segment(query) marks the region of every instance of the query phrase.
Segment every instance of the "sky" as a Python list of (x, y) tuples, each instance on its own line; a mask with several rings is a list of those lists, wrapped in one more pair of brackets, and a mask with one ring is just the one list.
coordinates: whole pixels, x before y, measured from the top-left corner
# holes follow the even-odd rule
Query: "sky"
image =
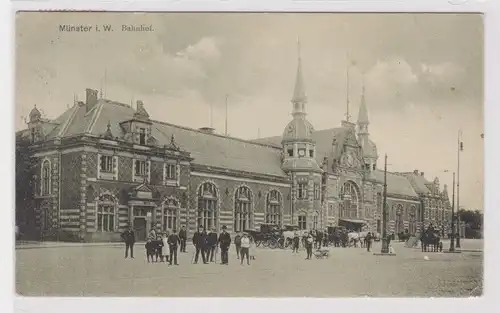
[[(484, 146), (480, 135), (484, 132), (483, 117), (483, 83), (484, 52), (482, 16), (474, 14), (378, 14), (230, 13), (25, 13), (16, 16), (16, 131), (26, 127), (25, 118), (35, 104), (47, 118), (55, 118), (71, 105), (75, 96), (80, 100), (85, 100), (85, 88), (102, 89), (106, 98), (129, 104), (141, 99), (153, 119), (195, 128), (212, 126), (220, 133), (224, 133), (226, 94), (228, 101), (228, 132), (231, 136), (247, 139), (280, 135), (291, 118), (291, 103), (298, 57), (297, 41), (300, 37), (300, 52), (307, 98), (307, 118), (317, 130), (338, 127), (346, 115), (346, 99), (349, 94), (351, 120), (356, 121), (363, 84), (370, 121), (370, 138), (378, 145), (378, 167), (383, 168), (384, 153), (388, 155), (388, 171), (409, 171), (417, 169), (430, 180), (439, 177), (441, 185), (447, 184), (451, 196), (452, 172), (457, 170), (458, 133), (461, 128), (464, 148), (460, 155), (460, 206), (483, 210)], [(101, 32), (59, 32), (59, 25), (100, 25)], [(122, 25), (138, 25), (152, 26), (152, 32), (122, 32)], [(113, 32), (104, 32), (101, 25), (111, 25)], [(349, 85), (346, 78), (349, 69)]]

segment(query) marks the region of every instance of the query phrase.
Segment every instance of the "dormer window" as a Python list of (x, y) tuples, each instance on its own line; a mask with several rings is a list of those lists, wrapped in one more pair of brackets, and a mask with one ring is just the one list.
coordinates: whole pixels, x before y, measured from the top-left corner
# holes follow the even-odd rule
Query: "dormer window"
[(293, 157), (293, 148), (289, 148), (287, 151), (289, 157)]
[(139, 144), (141, 145), (145, 145), (146, 143), (146, 129), (144, 128), (140, 128), (139, 131)]
[(309, 157), (313, 158), (314, 156), (314, 151), (312, 148), (309, 152)]

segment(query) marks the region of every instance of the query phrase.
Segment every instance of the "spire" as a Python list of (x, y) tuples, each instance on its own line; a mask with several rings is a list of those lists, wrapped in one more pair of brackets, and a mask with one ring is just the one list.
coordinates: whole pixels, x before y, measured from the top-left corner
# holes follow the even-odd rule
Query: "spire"
[(361, 101), (358, 116), (358, 122), (357, 120), (358, 125), (368, 125), (369, 123), (368, 115), (367, 110), (365, 98), (365, 87), (364, 78), (363, 80), (362, 90)]
[(294, 106), (292, 115), (306, 115), (305, 109), (305, 105), (307, 102), (307, 98), (305, 93), (305, 89), (302, 74), (301, 56), (300, 51), (300, 37), (297, 41), (298, 57), (298, 62), (297, 69), (296, 78), (293, 96), (292, 100), (291, 100)]

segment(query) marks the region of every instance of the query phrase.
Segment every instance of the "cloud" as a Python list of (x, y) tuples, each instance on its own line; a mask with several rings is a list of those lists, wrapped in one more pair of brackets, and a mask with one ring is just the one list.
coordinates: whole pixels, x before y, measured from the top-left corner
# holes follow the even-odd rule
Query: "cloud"
[(218, 59), (221, 55), (219, 48), (221, 41), (213, 37), (204, 37), (196, 43), (188, 46), (184, 50), (177, 53), (178, 56), (184, 57), (189, 59), (200, 60), (209, 60)]

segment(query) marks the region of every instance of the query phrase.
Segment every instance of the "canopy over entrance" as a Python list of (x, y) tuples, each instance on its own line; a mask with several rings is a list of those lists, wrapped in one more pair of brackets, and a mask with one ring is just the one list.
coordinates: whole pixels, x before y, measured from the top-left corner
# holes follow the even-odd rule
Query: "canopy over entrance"
[(347, 228), (345, 229), (357, 231), (361, 231), (363, 226), (367, 224), (366, 221), (362, 220), (352, 219), (346, 219), (343, 218), (339, 219), (339, 226), (343, 226)]

